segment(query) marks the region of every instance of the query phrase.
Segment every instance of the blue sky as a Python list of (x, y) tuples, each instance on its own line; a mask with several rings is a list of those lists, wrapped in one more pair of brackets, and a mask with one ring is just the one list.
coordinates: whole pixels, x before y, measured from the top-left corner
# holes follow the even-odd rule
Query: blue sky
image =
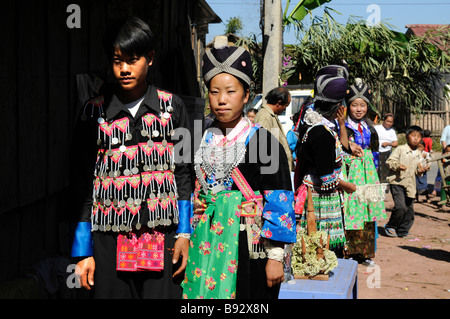
[[(338, 22), (345, 24), (350, 16), (359, 16), (365, 20), (369, 19), (373, 19), (378, 12), (380, 19), (394, 25), (400, 33), (406, 31), (405, 26), (409, 24), (450, 24), (450, 0), (379, 0), (333, 0), (327, 4), (327, 6), (341, 13), (341, 15), (334, 13), (333, 16)], [(225, 24), (227, 20), (233, 17), (239, 17), (243, 23), (242, 35), (256, 34), (259, 41), (261, 38), (261, 32), (259, 27), (260, 13), (260, 0), (206, 0), (210, 6), (222, 20), (223, 22), (219, 24), (210, 24), (206, 42), (212, 41), (214, 37), (223, 33), (225, 29)], [(289, 44), (296, 43), (295, 33), (292, 27), (289, 32), (284, 32), (284, 43)], [(299, 0), (291, 0), (288, 12), (292, 11)], [(324, 11), (320, 8), (313, 10), (313, 14), (321, 16)], [(285, 9), (287, 1), (282, 0), (282, 10)]]

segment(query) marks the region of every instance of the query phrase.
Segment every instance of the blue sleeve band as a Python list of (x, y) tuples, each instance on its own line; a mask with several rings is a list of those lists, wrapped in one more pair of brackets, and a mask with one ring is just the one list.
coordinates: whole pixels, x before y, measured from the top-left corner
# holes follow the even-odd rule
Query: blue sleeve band
[(93, 256), (93, 248), (91, 228), (91, 222), (79, 222), (75, 230), (74, 238), (72, 246), (71, 257)]
[(193, 217), (193, 207), (191, 201), (187, 200), (178, 200), (179, 220), (178, 228), (176, 232), (177, 233), (187, 233), (191, 234), (192, 233), (191, 222), (190, 222)]

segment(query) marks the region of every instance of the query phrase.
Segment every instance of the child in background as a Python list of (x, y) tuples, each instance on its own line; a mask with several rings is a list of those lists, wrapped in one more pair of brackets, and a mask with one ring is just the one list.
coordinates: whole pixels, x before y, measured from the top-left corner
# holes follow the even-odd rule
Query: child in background
[(246, 117), (252, 122), (250, 123), (254, 123), (254, 121), (257, 111), (257, 109), (252, 108), (254, 109), (249, 109), (246, 114)]
[(431, 136), (430, 138), (431, 132), (430, 130), (424, 130), (424, 135), (423, 139), (424, 145), (424, 151), (430, 154), (434, 151), (432, 149), (433, 143)]
[(422, 167), (418, 164), (421, 160), (421, 154), (418, 148), (423, 136), (423, 130), (417, 126), (412, 126), (406, 130), (407, 143), (396, 148), (388, 159), (386, 163), (390, 169), (390, 173), (386, 180), (390, 183), (390, 189), (395, 205), (389, 220), (385, 227), (385, 232), (388, 237), (411, 237), (410, 230), (414, 221), (414, 210), (413, 205), (416, 192), (416, 175), (422, 176), (430, 166)]
[[(416, 201), (419, 202), (419, 196), (422, 195), (427, 195), (428, 191), (427, 172), (426, 172), (421, 176), (416, 176), (417, 193), (416, 194)], [(418, 150), (421, 154), (421, 159), (418, 165), (423, 168), (423, 167), (427, 167), (429, 164), (428, 162), (431, 158), (430, 153), (425, 150), (426, 146), (426, 143), (422, 140), (418, 146), (417, 148)]]

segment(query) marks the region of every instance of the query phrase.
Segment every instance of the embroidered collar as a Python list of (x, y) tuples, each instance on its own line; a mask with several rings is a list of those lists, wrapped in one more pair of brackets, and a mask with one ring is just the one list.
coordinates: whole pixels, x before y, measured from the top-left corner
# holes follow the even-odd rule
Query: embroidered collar
[(369, 129), (368, 125), (364, 119), (360, 120), (361, 121), (356, 121), (349, 117), (347, 119), (347, 123), (353, 128), (356, 130), (358, 130), (358, 125), (360, 122), (365, 129)]
[[(144, 113), (149, 111), (154, 114), (160, 114), (158, 95), (157, 90), (153, 85), (149, 85), (143, 101), (140, 108), (136, 114), (136, 118), (140, 117)], [(119, 112), (123, 111), (131, 114), (124, 104), (119, 100), (115, 94), (108, 100), (110, 101), (105, 101), (106, 109), (106, 115), (107, 119), (113, 119)]]
[(219, 146), (230, 145), (241, 139), (245, 136), (246, 138), (247, 133), (251, 126), (250, 122), (247, 118), (243, 117), (240, 121), (225, 137), (223, 133), (216, 129), (213, 134), (211, 131), (212, 137), (211, 142), (215, 145)]

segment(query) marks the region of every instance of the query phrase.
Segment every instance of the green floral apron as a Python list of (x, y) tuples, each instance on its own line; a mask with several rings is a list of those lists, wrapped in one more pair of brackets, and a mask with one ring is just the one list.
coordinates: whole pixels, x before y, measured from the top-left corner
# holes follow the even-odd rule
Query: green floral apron
[(238, 248), (241, 210), (240, 206), (245, 199), (240, 191), (221, 191), (215, 195), (200, 193), (198, 198), (206, 205), (206, 209), (200, 219), (191, 238), (188, 263), (185, 273), (185, 278), (182, 284), (184, 299), (234, 299), (236, 295), (236, 284), (238, 261)]

